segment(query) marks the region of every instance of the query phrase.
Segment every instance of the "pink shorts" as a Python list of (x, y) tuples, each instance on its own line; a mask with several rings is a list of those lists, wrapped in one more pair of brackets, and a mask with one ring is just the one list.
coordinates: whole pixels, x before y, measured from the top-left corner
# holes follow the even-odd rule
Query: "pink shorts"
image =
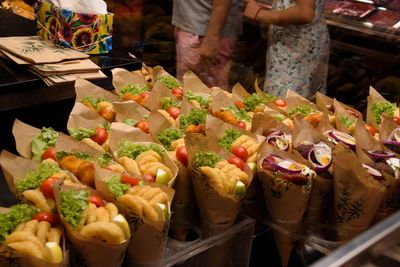
[(236, 41), (236, 37), (224, 37), (220, 38), (220, 47), (218, 57), (218, 61), (219, 63), (208, 68), (204, 68), (200, 63), (200, 54), (199, 52), (201, 43), (204, 37), (192, 34), (175, 27), (176, 54), (177, 64), (177, 78), (181, 81), (183, 76), (187, 71), (191, 70), (209, 87), (217, 86), (224, 89), (229, 90), (229, 84), (228, 80), (230, 65), (230, 57), (234, 49)]

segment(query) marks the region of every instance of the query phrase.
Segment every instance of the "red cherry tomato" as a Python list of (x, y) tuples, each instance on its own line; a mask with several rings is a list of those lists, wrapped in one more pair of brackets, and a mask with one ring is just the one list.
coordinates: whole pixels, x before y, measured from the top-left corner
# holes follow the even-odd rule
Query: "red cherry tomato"
[(91, 139), (100, 145), (103, 145), (107, 140), (109, 135), (108, 134), (107, 130), (103, 128), (99, 127), (96, 128), (96, 133), (90, 137)]
[(245, 165), (244, 161), (239, 158), (235, 156), (231, 157), (228, 161), (230, 164), (234, 164), (235, 165), (240, 169), (243, 171), (245, 167)]
[(188, 166), (188, 161), (186, 147), (184, 146), (179, 146), (176, 151), (176, 156), (179, 161), (185, 166)]
[(55, 226), (59, 224), (59, 220), (58, 216), (52, 213), (48, 212), (40, 212), (38, 213), (31, 218), (34, 220), (38, 220), (39, 222), (42, 221), (46, 221), (50, 223), (52, 225), (50, 226)]
[(236, 107), (240, 109), (244, 109), (245, 107), (244, 103), (242, 101), (238, 100), (236, 101), (234, 102), (236, 103), (234, 103)]
[(51, 176), (42, 182), (39, 189), (41, 189), (40, 190), (46, 198), (54, 198), (53, 188), (53, 184), (59, 180), (60, 178), (55, 176)]
[(96, 195), (91, 195), (89, 198), (89, 202), (94, 204), (98, 207), (103, 207), (105, 204), (105, 202), (100, 196)]
[(375, 135), (375, 130), (371, 125), (367, 124), (365, 124), (365, 128), (369, 131), (370, 135), (373, 136)]
[(56, 161), (57, 161), (56, 151), (55, 148), (51, 147), (47, 148), (42, 154), (42, 158), (43, 160), (48, 159), (52, 159)]
[(241, 159), (245, 162), (247, 161), (249, 155), (247, 149), (245, 147), (241, 146), (233, 146), (231, 149), (232, 154), (233, 154)]
[(140, 129), (147, 134), (149, 133), (148, 122), (147, 120), (141, 120), (143, 121), (139, 121), (136, 125), (136, 127)]
[(274, 102), (275, 105), (279, 107), (286, 107), (287, 104), (285, 100), (280, 98), (277, 98)]
[(245, 122), (241, 121), (240, 120), (237, 124), (238, 127), (241, 128), (246, 129), (247, 126)]
[(400, 117), (393, 117), (393, 119), (399, 126), (400, 124)]
[(131, 176), (127, 175), (121, 175), (121, 179), (120, 179), (122, 183), (129, 184), (132, 186), (138, 185), (141, 180), (141, 179)]
[(177, 107), (172, 106), (170, 107), (166, 110), (173, 119), (177, 119), (180, 113), (180, 109)]
[(149, 92), (144, 92), (139, 95), (140, 96), (139, 103), (142, 105), (144, 105), (147, 100), (150, 96), (151, 93)]
[(178, 87), (178, 88), (171, 89), (173, 90), (171, 91), (173, 95), (179, 99), (182, 99), (183, 97), (184, 92), (182, 88)]
[(143, 177), (144, 177), (146, 181), (153, 183), (155, 182), (155, 176), (154, 176), (150, 174), (144, 174)]

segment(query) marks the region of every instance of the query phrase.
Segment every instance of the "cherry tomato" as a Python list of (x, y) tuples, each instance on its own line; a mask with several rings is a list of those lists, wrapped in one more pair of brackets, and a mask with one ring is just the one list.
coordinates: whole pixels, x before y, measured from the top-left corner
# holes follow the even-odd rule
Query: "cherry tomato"
[(51, 147), (47, 148), (42, 154), (42, 158), (43, 160), (48, 159), (49, 159), (49, 158), (54, 160), (57, 161), (56, 151), (55, 148)]
[(90, 137), (91, 139), (100, 145), (104, 144), (107, 140), (109, 135), (108, 134), (107, 130), (103, 128), (99, 127), (96, 128), (96, 133)]
[(51, 176), (42, 182), (39, 189), (41, 189), (40, 190), (46, 198), (54, 198), (53, 188), (53, 184), (59, 180), (60, 178), (55, 176)]
[(247, 149), (245, 147), (241, 146), (233, 146), (231, 149), (232, 154), (233, 154), (245, 162), (247, 161), (249, 155)]
[(235, 156), (231, 157), (228, 161), (230, 164), (234, 164), (235, 165), (240, 169), (243, 171), (245, 167), (245, 165), (244, 161), (239, 158)]
[(50, 223), (52, 225), (50, 226), (55, 226), (59, 224), (59, 220), (58, 216), (52, 213), (48, 212), (40, 212), (38, 213), (31, 218), (34, 220), (38, 220), (39, 222), (42, 221), (46, 221)]
[(287, 104), (285, 100), (281, 98), (277, 98), (274, 102), (275, 105), (279, 107), (286, 107)]
[(149, 133), (148, 122), (147, 120), (141, 120), (143, 121), (139, 121), (136, 125), (136, 127), (140, 129), (147, 134)]
[(89, 198), (89, 202), (94, 204), (98, 207), (103, 207), (105, 204), (105, 202), (100, 196), (96, 195), (91, 195)]
[(399, 126), (400, 124), (400, 117), (393, 117), (393, 119)]
[(182, 88), (178, 87), (178, 88), (171, 89), (173, 90), (171, 91), (173, 95), (179, 99), (182, 99), (183, 97), (184, 92)]
[(149, 98), (150, 94), (150, 92), (144, 92), (140, 94), (140, 98), (139, 103), (143, 105), (147, 100)]
[(173, 119), (177, 119), (180, 113), (180, 109), (176, 107), (172, 106), (170, 107), (166, 110)]
[(176, 156), (179, 161), (185, 166), (188, 166), (188, 161), (186, 147), (184, 146), (179, 146), (176, 151)]
[(370, 135), (373, 136), (375, 135), (375, 130), (371, 125), (367, 124), (365, 124), (365, 128), (369, 131)]
[(155, 182), (155, 176), (154, 176), (150, 174), (144, 174), (143, 176), (146, 180), (147, 181), (153, 183)]
[(244, 103), (242, 101), (238, 100), (236, 101), (234, 102), (236, 103), (234, 103), (236, 107), (240, 109), (244, 109), (245, 107)]
[(120, 179), (122, 183), (129, 184), (132, 186), (138, 185), (141, 180), (141, 179), (131, 176), (127, 175), (121, 175), (121, 179)]
[(246, 129), (247, 126), (245, 122), (241, 121), (240, 120), (237, 124), (238, 127), (244, 129)]
[(355, 111), (350, 109), (346, 109), (347, 112), (356, 118), (359, 118), (359, 113), (358, 113)]

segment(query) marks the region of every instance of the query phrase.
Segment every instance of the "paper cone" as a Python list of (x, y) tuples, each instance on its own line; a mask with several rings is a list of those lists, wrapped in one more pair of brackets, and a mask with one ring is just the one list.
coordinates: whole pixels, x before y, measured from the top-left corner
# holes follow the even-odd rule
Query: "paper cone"
[(29, 125), (15, 118), (13, 126), (12, 131), (15, 141), (17, 150), (20, 155), (28, 159), (32, 158), (32, 141), (39, 133), (40, 135), (41, 130), (32, 126)]
[(103, 98), (111, 102), (118, 102), (122, 100), (116, 95), (107, 90), (104, 89), (84, 79), (82, 79), (78, 78), (75, 82), (75, 84), (76, 102), (80, 102), (85, 98), (89, 96), (97, 97), (99, 98)]
[(82, 127), (84, 128), (93, 129), (97, 128), (98, 126), (102, 126), (108, 122), (95, 111), (89, 108), (85, 105), (77, 101), (74, 105), (73, 109), (71, 111), (67, 124), (67, 129)]
[(341, 144), (336, 145), (333, 153), (334, 175), (334, 194), (336, 218), (339, 236), (340, 240), (348, 240), (354, 237), (369, 227), (387, 191), (385, 187), (377, 181), (364, 169), (355, 153)]
[(130, 84), (136, 84), (140, 86), (149, 86), (144, 76), (138, 73), (133, 73), (125, 69), (119, 68), (115, 68), (111, 70), (112, 74), (112, 83), (117, 92), (120, 94), (121, 89), (126, 86)]
[(189, 91), (189, 90), (195, 93), (197, 93), (211, 95), (211, 89), (202, 82), (198, 76), (191, 71), (189, 71), (185, 73), (183, 77), (183, 87), (185, 91)]
[(114, 105), (115, 110), (117, 114), (116, 115), (116, 122), (123, 122), (123, 120), (128, 119), (133, 119), (139, 122), (139, 121), (148, 117), (150, 113), (150, 111), (134, 101), (126, 101), (124, 102), (115, 102)]

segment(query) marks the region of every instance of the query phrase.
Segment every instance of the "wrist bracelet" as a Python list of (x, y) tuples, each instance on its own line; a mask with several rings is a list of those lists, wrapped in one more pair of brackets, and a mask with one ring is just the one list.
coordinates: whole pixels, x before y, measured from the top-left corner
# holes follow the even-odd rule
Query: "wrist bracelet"
[(258, 16), (261, 10), (263, 10), (263, 7), (259, 7), (259, 8), (256, 12), (254, 18), (255, 21), (258, 21)]

